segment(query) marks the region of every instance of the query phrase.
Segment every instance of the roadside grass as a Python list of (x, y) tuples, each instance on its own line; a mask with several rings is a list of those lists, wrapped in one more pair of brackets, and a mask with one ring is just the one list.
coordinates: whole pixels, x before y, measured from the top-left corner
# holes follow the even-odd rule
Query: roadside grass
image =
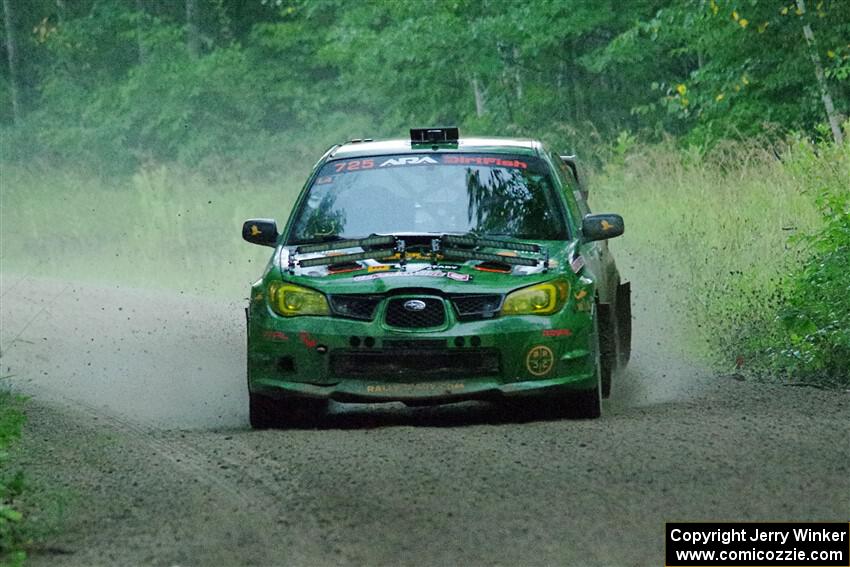
[(166, 166), (149, 167), (125, 178), (102, 178), (80, 171), (3, 164), (0, 185), (0, 266), (4, 275), (50, 277), (154, 287), (232, 296), (246, 293), (251, 281), (258, 277), (270, 251), (241, 241), (241, 222), (250, 217), (275, 217), (282, 225), (309, 170), (309, 164), (295, 168), (291, 176), (282, 179), (257, 181), (226, 172), (227, 179)]
[[(841, 384), (841, 365), (845, 384), (849, 358), (826, 360), (834, 346), (828, 341), (838, 338), (834, 310), (820, 318), (828, 322), (808, 331), (822, 342), (810, 349), (808, 364), (800, 364), (800, 344), (807, 342), (788, 323), (787, 309), (804, 298), (803, 320), (810, 321), (809, 311), (834, 302), (846, 310), (850, 302), (850, 289), (842, 296), (836, 291), (829, 298), (801, 280), (801, 271), (819, 262), (811, 244), (825, 225), (823, 200), (831, 196), (836, 223), (850, 229), (850, 181), (850, 145), (839, 147), (829, 144), (816, 145), (800, 140), (791, 140), (786, 146), (773, 149), (739, 143), (722, 144), (707, 155), (666, 146), (636, 146), (624, 148), (594, 177), (591, 200), (596, 209), (620, 212), (626, 217), (627, 235), (611, 246), (625, 253), (629, 266), (622, 270), (629, 276), (629, 267), (645, 285), (664, 295), (684, 334), (685, 342), (692, 354), (703, 357), (716, 371), (747, 376)], [(850, 261), (847, 248), (834, 250), (833, 262), (844, 263), (844, 274)], [(826, 249), (839, 246), (832, 236), (826, 236)], [(844, 202), (843, 216), (836, 202)]]
[[(787, 311), (793, 297), (805, 306), (824, 305), (827, 300), (805, 285), (800, 270), (813, 262), (812, 239), (825, 226), (824, 199), (840, 202), (850, 180), (850, 148), (791, 139), (783, 147), (727, 142), (707, 152), (679, 149), (674, 143), (642, 145), (623, 135), (610, 152), (605, 167), (591, 178), (591, 203), (596, 211), (611, 210), (625, 215), (627, 235), (610, 243), (625, 276), (636, 280), (636, 294), (661, 293), (674, 316), (676, 341), (723, 373), (804, 378), (817, 375), (819, 367), (837, 366), (818, 354), (831, 347), (833, 313), (828, 310), (815, 317), (824, 322), (812, 329), (805, 308), (791, 317)], [(82, 171), (3, 165), (0, 189), (0, 261), (4, 275), (31, 275), (172, 289), (241, 299), (268, 259), (269, 249), (245, 244), (240, 237), (241, 222), (248, 217), (275, 217), (282, 226), (311, 164), (298, 163), (281, 179), (249, 179), (234, 171), (189, 171), (173, 166), (148, 166), (128, 178), (107, 179)], [(800, 323), (794, 331), (787, 323), (794, 316)], [(830, 301), (843, 302), (833, 289)], [(839, 249), (833, 259), (840, 264), (843, 252)], [(637, 329), (638, 333), (654, 333), (654, 329)]]
[(25, 488), (23, 472), (19, 471), (12, 472), (7, 470), (6, 462), (9, 458), (8, 449), (20, 436), (25, 417), (22, 411), (23, 399), (4, 390), (0, 390), (0, 565), (22, 565), (26, 558), (24, 547), (27, 542), (22, 514), (20, 510), (19, 500)]

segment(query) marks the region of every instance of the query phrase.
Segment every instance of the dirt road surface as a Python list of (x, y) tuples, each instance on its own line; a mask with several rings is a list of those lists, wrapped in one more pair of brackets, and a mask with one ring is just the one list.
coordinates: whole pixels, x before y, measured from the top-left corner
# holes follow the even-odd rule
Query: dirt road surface
[(38, 525), (50, 526), (30, 552), (32, 565), (498, 565), (663, 565), (664, 521), (777, 520), (847, 521), (850, 516), (850, 394), (810, 388), (756, 384), (706, 374), (685, 361), (670, 344), (676, 330), (666, 326), (651, 294), (636, 296), (636, 340), (634, 360), (600, 421), (569, 421), (511, 415), (495, 405), (471, 403), (413, 410), (400, 405), (336, 406), (318, 429), (252, 432), (247, 428), (242, 304), (179, 293), (41, 280), (5, 274), (0, 282), (0, 376), (31, 397), (25, 443), (12, 464), (28, 470), (32, 498), (44, 506), (31, 512)]

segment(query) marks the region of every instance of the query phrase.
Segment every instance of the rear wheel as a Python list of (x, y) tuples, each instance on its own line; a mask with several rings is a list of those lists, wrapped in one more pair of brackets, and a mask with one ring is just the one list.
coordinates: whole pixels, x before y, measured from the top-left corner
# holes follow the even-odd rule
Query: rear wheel
[(328, 405), (328, 401), (323, 399), (301, 398), (294, 397), (290, 398), (276, 399), (253, 393), (249, 393), (249, 421), (253, 429), (259, 429), (314, 426), (324, 414)]

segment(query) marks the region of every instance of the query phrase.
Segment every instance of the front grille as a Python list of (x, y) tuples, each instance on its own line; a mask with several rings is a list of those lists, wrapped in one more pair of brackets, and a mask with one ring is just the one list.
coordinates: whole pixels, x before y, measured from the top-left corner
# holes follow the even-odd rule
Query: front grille
[[(385, 321), (388, 325), (403, 328), (427, 328), (440, 326), (444, 324), (446, 319), (444, 304), (441, 299), (432, 297), (418, 298), (401, 297), (389, 300), (386, 311)], [(410, 306), (414, 302), (422, 302), (425, 306), (420, 310), (413, 310), (404, 305)]]
[(470, 320), (491, 318), (498, 314), (501, 307), (503, 295), (497, 294), (475, 294), (473, 295), (460, 295), (452, 297), (452, 302), (460, 320)]
[(381, 296), (363, 295), (329, 295), (331, 309), (335, 315), (342, 317), (364, 320), (373, 320), (376, 309), (381, 300)]
[(390, 349), (412, 350), (423, 349), (444, 349), (446, 346), (446, 340), (442, 339), (422, 339), (416, 340), (394, 339), (385, 339), (383, 342), (383, 349)]
[(418, 379), (425, 378), (444, 378), (448, 379), (470, 377), (494, 376), (500, 374), (500, 357), (497, 349), (453, 349), (451, 350), (429, 350), (425, 352), (405, 350), (379, 351), (336, 351), (331, 354), (331, 371), (337, 377), (404, 378)]

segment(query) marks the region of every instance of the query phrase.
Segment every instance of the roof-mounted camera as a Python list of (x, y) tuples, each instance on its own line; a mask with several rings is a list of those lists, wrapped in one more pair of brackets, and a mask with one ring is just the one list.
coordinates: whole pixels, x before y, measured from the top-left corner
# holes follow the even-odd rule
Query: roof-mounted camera
[(456, 127), (435, 127), (431, 128), (410, 128), (410, 138), (412, 143), (417, 144), (452, 143), (457, 143), (459, 138), (459, 129)]

